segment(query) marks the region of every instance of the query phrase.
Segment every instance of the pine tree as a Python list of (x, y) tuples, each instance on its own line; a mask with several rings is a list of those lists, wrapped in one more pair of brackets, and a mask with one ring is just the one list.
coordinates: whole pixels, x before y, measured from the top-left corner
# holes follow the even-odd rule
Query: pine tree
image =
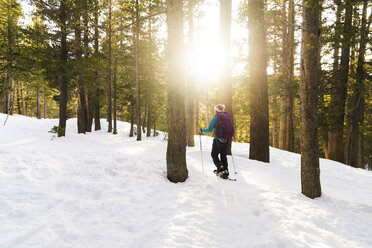
[[(187, 93), (186, 100), (187, 98), (186, 111), (186, 129), (187, 135), (186, 133), (187, 144), (190, 148), (195, 146), (194, 141), (194, 134), (195, 129), (194, 124), (195, 126), (194, 115), (195, 90), (195, 79), (192, 73), (188, 73), (187, 88)], [(189, 44), (188, 45), (189, 53), (193, 50), (194, 30), (194, 0), (188, 0), (188, 26), (189, 30), (188, 35)]]
[(67, 106), (68, 96), (67, 98), (68, 91), (67, 86), (69, 79), (68, 79), (66, 67), (68, 59), (67, 38), (68, 33), (67, 32), (67, 19), (68, 13), (67, 15), (68, 10), (67, 1), (65, 0), (61, 0), (60, 5), (58, 18), (58, 22), (60, 30), (60, 39), (61, 43), (60, 58), (60, 78), (59, 83), (60, 95), (59, 118), (58, 137), (65, 136), (66, 129), (67, 113)]
[(294, 151), (294, 104), (295, 89), (294, 84), (294, 50), (295, 46), (294, 33), (294, 29), (295, 25), (294, 20), (294, 0), (289, 0), (288, 15), (286, 10), (287, 6), (286, 5), (287, 1), (285, 0), (283, 3), (283, 22), (282, 45), (283, 56), (282, 67), (282, 80), (281, 95), (280, 110), (281, 114), (280, 119), (279, 142), (279, 148), (289, 151)]
[(365, 62), (366, 42), (366, 38), (368, 34), (366, 17), (367, 13), (367, 1), (365, 0), (363, 2), (363, 7), (361, 27), (360, 33), (359, 52), (357, 64), (356, 75), (356, 82), (352, 86), (353, 92), (350, 98), (349, 103), (347, 121), (347, 129), (345, 145), (345, 163), (354, 167), (363, 168), (362, 159), (362, 134), (359, 127), (363, 126), (363, 120), (365, 108), (365, 99), (364, 95), (365, 85), (365, 73), (364, 66)]
[(107, 82), (107, 116), (108, 128), (108, 132), (112, 132), (112, 89), (111, 80), (112, 74), (111, 70), (112, 58), (112, 1), (108, 0), (108, 31), (107, 29), (108, 35), (108, 61)]
[(186, 164), (186, 136), (185, 113), (185, 98), (184, 93), (185, 89), (184, 84), (184, 65), (182, 53), (183, 49), (183, 0), (167, 0), (167, 16), (168, 38), (168, 102), (167, 106), (168, 120), (168, 140), (166, 160), (167, 164), (167, 177), (170, 181), (175, 183), (185, 181), (188, 176), (188, 172)]
[(140, 23), (139, 16), (139, 7), (138, 0), (136, 0), (135, 24), (135, 31), (134, 36), (135, 34), (135, 66), (136, 94), (136, 99), (137, 129), (137, 141), (139, 141), (142, 139), (141, 124), (141, 88), (139, 73), (139, 31), (140, 33), (139, 27)]
[(319, 165), (318, 142), (317, 105), (318, 99), (319, 63), (319, 41), (320, 29), (319, 18), (321, 7), (318, 0), (303, 0), (303, 7), (302, 41), (301, 46), (301, 73), (300, 96), (301, 129), (300, 133), (301, 137), (301, 177), (302, 193), (308, 197), (315, 198), (321, 196), (320, 175)]
[(345, 0), (345, 20), (342, 29), (342, 36), (341, 59), (336, 79), (332, 87), (329, 117), (329, 128), (330, 128), (328, 136), (328, 153), (329, 159), (341, 162), (344, 162), (344, 144), (343, 135), (345, 111), (345, 107), (347, 92), (347, 86), (349, 71), (349, 63), (352, 29), (352, 18), (353, 6), (351, 0)]
[(4, 76), (2, 80), (4, 83), (0, 88), (0, 92), (3, 96), (3, 103), (1, 108), (3, 113), (8, 113), (12, 114), (14, 103), (12, 93), (13, 86), (17, 78), (17, 67), (16, 65), (17, 61), (18, 47), (18, 42), (19, 30), (18, 21), (21, 15), (21, 7), (19, 3), (15, 0), (6, 0), (0, 2), (0, 11), (1, 15), (0, 24), (0, 29), (1, 33), (0, 38), (0, 68), (4, 70)]
[(249, 55), (251, 59), (249, 64), (250, 72), (250, 112), (251, 116), (250, 133), (250, 149), (249, 158), (252, 159), (264, 162), (269, 162), (269, 130), (268, 107), (268, 93), (267, 68), (267, 55), (266, 50), (264, 14), (264, 0), (250, 0), (248, 6), (249, 28)]
[(96, 63), (96, 65), (94, 69), (95, 79), (94, 77), (95, 85), (95, 89), (93, 102), (93, 106), (95, 129), (96, 131), (101, 129), (100, 120), (100, 84), (99, 69), (98, 65), (99, 59), (99, 10), (99, 4), (98, 0), (94, 0), (94, 55)]
[(222, 60), (223, 65), (221, 79), (221, 91), (220, 102), (226, 105), (225, 111), (232, 113), (232, 94), (231, 71), (231, 20), (232, 0), (220, 0), (220, 35), (222, 42), (222, 46), (221, 50), (223, 55)]

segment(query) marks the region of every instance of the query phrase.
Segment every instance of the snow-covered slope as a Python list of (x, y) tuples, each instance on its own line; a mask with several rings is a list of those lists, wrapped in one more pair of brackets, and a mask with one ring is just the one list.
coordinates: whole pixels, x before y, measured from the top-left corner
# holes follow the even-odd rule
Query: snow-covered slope
[(231, 176), (238, 179), (234, 182), (216, 178), (212, 172), (214, 168), (209, 155), (212, 141), (210, 137), (202, 137), (204, 168), (203, 175), (199, 142), (199, 136), (195, 136), (197, 147), (187, 149), (189, 177), (185, 183), (172, 184), (166, 178), (165, 150), (167, 144), (163, 137), (149, 138), (143, 137), (143, 142), (128, 137), (129, 127), (127, 123), (118, 122), (118, 136), (107, 133), (107, 125), (102, 120), (103, 130), (79, 136), (76, 132), (76, 119), (68, 120), (67, 137), (55, 138), (48, 132), (59, 120), (39, 120), (18, 116), (10, 116), (6, 126), (2, 125), (6, 116), (0, 113), (0, 248), (48, 248), (71, 247), (81, 248), (188, 247), (202, 248), (217, 247), (312, 247), (317, 248), (372, 247), (372, 172), (352, 168), (336, 162), (321, 160), (321, 179), (323, 196), (315, 200), (308, 199), (301, 194), (300, 177), (300, 155), (271, 148), (271, 164), (248, 160), (248, 144), (233, 144), (235, 168), (239, 173), (235, 176), (231, 156), (229, 160)]

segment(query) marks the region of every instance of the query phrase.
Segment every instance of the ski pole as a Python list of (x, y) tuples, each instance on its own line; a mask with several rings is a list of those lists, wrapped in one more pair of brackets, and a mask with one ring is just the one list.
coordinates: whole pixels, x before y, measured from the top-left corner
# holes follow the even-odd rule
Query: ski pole
[(236, 171), (235, 164), (233, 155), (231, 147), (232, 145), (232, 141), (231, 139), (230, 148), (231, 156), (234, 169), (234, 173), (237, 174), (239, 173), (237, 172)]
[(231, 151), (231, 155), (234, 169), (234, 173), (237, 174), (239, 173), (237, 171), (236, 173), (235, 163), (234, 162), (234, 158), (232, 153)]
[(202, 145), (201, 136), (199, 133), (200, 141), (200, 148), (201, 154), (202, 168), (202, 172), (204, 176), (204, 171), (203, 160)]

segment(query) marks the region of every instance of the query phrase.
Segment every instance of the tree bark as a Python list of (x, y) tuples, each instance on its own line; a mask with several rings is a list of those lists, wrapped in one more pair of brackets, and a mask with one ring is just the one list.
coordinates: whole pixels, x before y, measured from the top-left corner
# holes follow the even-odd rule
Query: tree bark
[(130, 128), (129, 137), (133, 137), (134, 135), (134, 130), (135, 114), (135, 105), (133, 101), (131, 101), (131, 106), (130, 104), (131, 111), (131, 115), (130, 113), (131, 119), (131, 124)]
[(198, 129), (199, 125), (200, 127), (199, 122), (199, 112), (200, 114), (199, 105), (199, 95), (200, 94), (196, 93), (197, 95), (195, 96), (194, 107), (194, 134), (198, 134), (199, 130)]
[(13, 56), (13, 42), (12, 21), (12, 16), (11, 12), (12, 4), (10, 0), (7, 0), (7, 14), (8, 12), (7, 19), (7, 44), (6, 65), (6, 83), (4, 93), (4, 113), (8, 114), (9, 113), (10, 115), (11, 105), (11, 92), (13, 81), (13, 70), (12, 66)]
[(135, 59), (136, 87), (136, 91), (137, 121), (137, 141), (140, 141), (142, 137), (141, 126), (141, 102), (140, 89), (139, 68), (139, 11), (138, 0), (136, 0), (136, 16), (135, 37)]
[(144, 105), (145, 105), (145, 109), (144, 114), (142, 118), (142, 124), (141, 122), (142, 129), (142, 131), (145, 135), (146, 131), (145, 129), (146, 125), (146, 120), (148, 108), (148, 105), (147, 100)]
[(37, 86), (37, 119), (41, 119), (40, 103), (40, 88), (41, 87)]
[(117, 75), (117, 55), (115, 55), (114, 70), (114, 79), (113, 84), (114, 89), (113, 93), (114, 103), (113, 107), (114, 125), (113, 134), (117, 134), (117, 81), (116, 83)]
[[(100, 119), (100, 98), (99, 100), (100, 94), (100, 88), (99, 71), (98, 62), (95, 69), (95, 84), (94, 105), (94, 116), (95, 130), (101, 130)], [(94, 51), (96, 59), (98, 60), (99, 50), (99, 30), (98, 26), (99, 22), (98, 18), (99, 14), (98, 13), (99, 9), (98, 0), (95, 1), (94, 22), (95, 27), (94, 36)]]
[(154, 132), (153, 133), (153, 137), (156, 137), (156, 112), (154, 111), (153, 117), (154, 115), (153, 122), (153, 128)]
[(295, 46), (294, 33), (294, 0), (289, 0), (288, 16), (286, 13), (286, 1), (284, 1), (283, 6), (283, 53), (282, 74), (283, 86), (281, 89), (281, 102), (280, 106), (281, 112), (280, 120), (279, 143), (279, 148), (289, 151), (294, 151), (294, 115), (293, 111), (294, 107), (294, 97), (295, 93), (294, 88), (294, 50)]
[(250, 112), (251, 116), (250, 133), (250, 151), (249, 158), (252, 159), (264, 162), (269, 162), (269, 128), (268, 105), (268, 92), (267, 67), (266, 39), (264, 17), (264, 0), (251, 0), (248, 4), (249, 28), (249, 50), (250, 62), (249, 66), (250, 70)]
[(345, 0), (345, 20), (342, 31), (343, 35), (342, 41), (341, 56), (340, 69), (338, 75), (337, 80), (332, 87), (329, 117), (330, 127), (328, 138), (328, 154), (330, 159), (340, 162), (344, 162), (344, 142), (343, 138), (344, 132), (343, 130), (344, 126), (345, 108), (347, 89), (348, 76), (349, 72), (349, 67), (350, 45), (352, 33), (352, 12), (353, 8), (351, 0)]
[(319, 22), (320, 8), (319, 0), (303, 0), (303, 17), (302, 32), (301, 55), (300, 109), (301, 121), (300, 133), (301, 141), (301, 177), (302, 193), (308, 197), (315, 198), (321, 196), (320, 173), (319, 167), (318, 140), (317, 108), (318, 94), (319, 69), (318, 64), (320, 59), (318, 51), (319, 47), (320, 26)]
[[(76, 9), (75, 20), (75, 50), (76, 62), (77, 66), (79, 69), (77, 72), (76, 80), (78, 85), (78, 118), (77, 122), (78, 126), (78, 133), (86, 133), (87, 122), (86, 115), (86, 102), (84, 86), (81, 70), (82, 53), (81, 40), (81, 19), (80, 21), (81, 16), (80, 12)], [(82, 7), (78, 6), (77, 8), (79, 9)]]
[(12, 87), (13, 89), (11, 97), (10, 108), (10, 113), (12, 116), (14, 112), (15, 102), (16, 91), (17, 85), (17, 80), (16, 78), (13, 82), (14, 85), (11, 85), (14, 87)]
[(112, 51), (112, 11), (111, 0), (109, 0), (109, 18), (108, 16), (109, 23), (108, 28), (109, 28), (108, 32), (109, 42), (108, 40), (109, 45), (108, 70), (108, 81), (107, 85), (108, 89), (107, 99), (108, 103), (107, 110), (108, 132), (112, 132), (112, 107), (111, 84), (111, 71)]
[[(93, 114), (92, 105), (94, 105), (90, 102), (92, 101), (92, 97), (89, 90), (88, 83), (84, 77), (83, 83), (84, 81), (84, 84), (85, 106), (84, 112), (86, 120), (86, 130), (87, 132), (91, 132), (93, 119)], [(90, 54), (89, 47), (89, 25), (88, 27), (89, 21), (89, 17), (88, 10), (84, 8), (83, 15), (83, 23), (84, 31), (83, 35), (84, 51), (84, 57), (85, 59), (89, 58)], [(87, 71), (85, 75), (89, 74), (88, 73)]]
[[(194, 140), (194, 129), (195, 131), (194, 122), (194, 115), (195, 87), (195, 79), (192, 73), (188, 73), (187, 88), (187, 92), (186, 115), (186, 140), (188, 147), (195, 147)], [(188, 35), (189, 43), (189, 53), (190, 55), (193, 49), (194, 31), (194, 21), (193, 23), (194, 15), (194, 0), (188, 0), (188, 17), (189, 31)], [(190, 64), (187, 66), (190, 68)]]
[(47, 117), (47, 89), (45, 86), (44, 91), (44, 109), (43, 107), (44, 119), (48, 118)]
[(365, 77), (364, 66), (365, 60), (366, 42), (366, 38), (368, 34), (366, 27), (367, 19), (366, 21), (367, 9), (367, 0), (363, 0), (363, 7), (361, 29), (361, 33), (357, 66), (356, 73), (356, 81), (353, 87), (353, 93), (349, 101), (348, 115), (347, 120), (347, 132), (345, 146), (345, 163), (354, 167), (359, 168), (363, 168), (362, 159), (362, 134), (359, 127), (363, 125), (363, 121), (365, 106), (364, 108), (365, 102), (363, 94), (365, 88), (364, 84)]
[(20, 83), (17, 84), (16, 92), (17, 110), (17, 114), (20, 115), (22, 114), (21, 100), (20, 93)]
[(184, 79), (183, 40), (183, 0), (167, 0), (167, 16), (168, 38), (168, 101), (167, 105), (168, 121), (168, 141), (166, 158), (167, 166), (167, 177), (170, 181), (175, 183), (180, 182), (184, 182), (188, 176), (188, 172), (186, 164), (186, 135), (185, 112), (185, 98), (184, 94), (185, 90)]
[(278, 148), (278, 143), (277, 139), (278, 131), (277, 124), (277, 120), (275, 117), (273, 120), (272, 136), (272, 145), (274, 148)]
[(22, 108), (22, 112), (24, 116), (27, 116), (27, 110), (26, 106), (24, 93), (23, 84), (24, 83), (20, 82), (21, 96)]
[[(151, 93), (149, 95), (148, 105), (147, 124), (147, 130), (146, 137), (150, 137), (151, 135), (151, 127), (152, 121), (151, 123), (152, 115), (152, 102), (153, 97)], [(153, 59), (152, 49), (153, 47), (152, 26), (152, 18), (149, 18), (149, 43), (150, 45), (149, 60), (152, 66), (154, 62)], [(150, 75), (149, 86), (150, 90), (153, 86), (154, 84), (154, 80), (152, 72)]]
[(147, 123), (147, 130), (146, 137), (150, 137), (151, 135), (151, 125), (152, 121), (151, 123), (152, 113), (152, 103), (151, 98), (148, 104), (148, 108)]
[(59, 122), (58, 137), (65, 136), (67, 116), (67, 87), (68, 79), (66, 73), (66, 69), (65, 67), (67, 63), (68, 54), (67, 45), (67, 29), (66, 24), (67, 26), (66, 16), (67, 12), (66, 7), (66, 0), (61, 0), (60, 22), (61, 34), (61, 52), (60, 57), (61, 61), (60, 74), (61, 72), (59, 85), (60, 91), (60, 95), (59, 118)]
[(232, 108), (232, 95), (231, 72), (231, 20), (232, 0), (220, 0), (220, 35), (222, 43), (222, 48), (221, 50), (223, 54), (222, 59), (223, 65), (221, 79), (222, 79), (221, 84), (221, 89), (220, 102), (225, 104), (225, 111), (230, 112), (233, 117)]

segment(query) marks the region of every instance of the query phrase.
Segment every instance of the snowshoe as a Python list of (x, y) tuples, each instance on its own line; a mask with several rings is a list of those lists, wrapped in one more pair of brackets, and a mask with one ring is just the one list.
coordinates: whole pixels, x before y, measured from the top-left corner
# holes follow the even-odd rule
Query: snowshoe
[(217, 177), (219, 177), (223, 179), (229, 179), (229, 174), (228, 170), (223, 170), (225, 171), (218, 172), (218, 170), (214, 170), (214, 174), (215, 173)]
[(225, 180), (236, 181), (238, 180), (234, 178), (235, 179), (229, 178), (229, 176), (228, 172), (224, 174), (220, 172), (218, 174), (216, 169), (215, 171), (214, 169), (214, 172), (216, 175), (218, 177)]

